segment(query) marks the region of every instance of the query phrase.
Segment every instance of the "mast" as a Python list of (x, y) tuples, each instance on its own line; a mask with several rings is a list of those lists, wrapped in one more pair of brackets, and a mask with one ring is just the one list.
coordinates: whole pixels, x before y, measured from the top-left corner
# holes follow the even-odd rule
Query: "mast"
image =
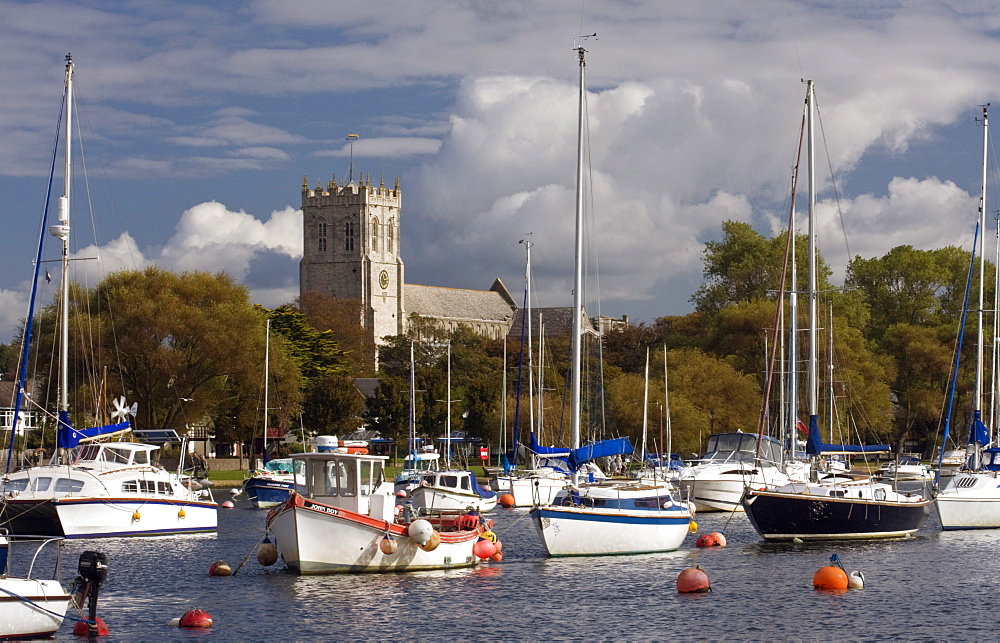
[(672, 451), (672, 429), (670, 416), (669, 399), (668, 373), (667, 366), (667, 347), (665, 342), (663, 346), (664, 352), (664, 412), (666, 419), (666, 448), (667, 466), (668, 472)]
[[(977, 321), (976, 365), (973, 400), (974, 419), (981, 419), (983, 390), (982, 385), (982, 373), (984, 357), (983, 344), (985, 260), (983, 251), (985, 234), (981, 234), (979, 243), (977, 245), (980, 259), (979, 268), (979, 279)], [(985, 231), (988, 148), (988, 106), (983, 105), (983, 152), (981, 196), (979, 207), (979, 230)]]
[(66, 56), (64, 125), (65, 131), (64, 170), (63, 193), (58, 202), (58, 222), (49, 228), (49, 233), (61, 240), (61, 277), (59, 298), (60, 302), (59, 388), (57, 399), (59, 420), (59, 426), (69, 428), (68, 394), (69, 324), (69, 247), (70, 223), (72, 106), (73, 102), (73, 63), (71, 54)]
[(447, 346), (447, 386), (446, 403), (447, 407), (446, 418), (446, 469), (451, 469), (451, 343), (449, 339)]
[(644, 384), (644, 398), (643, 411), (642, 438), (640, 452), (640, 463), (645, 464), (646, 445), (648, 428), (648, 405), (649, 383), (649, 347), (647, 346), (645, 367)]
[(534, 406), (533, 358), (532, 345), (532, 330), (531, 307), (531, 255), (530, 251), (531, 245), (530, 239), (525, 239), (526, 252), (525, 297), (527, 308), (527, 331), (526, 336), (528, 341), (527, 345), (528, 359), (528, 388), (529, 398), (528, 402), (529, 410), (529, 425), (532, 431), (537, 431), (537, 438), (541, 440), (541, 434), (540, 427), (535, 427)]
[(544, 326), (541, 313), (539, 315), (539, 348), (538, 387), (537, 420), (537, 438), (541, 444), (543, 434), (544, 422)]
[[(576, 202), (574, 285), (572, 335), (571, 389), (572, 406), (571, 411), (571, 449), (577, 449), (580, 445), (581, 407), (581, 342), (582, 338), (583, 278), (583, 191), (584, 169), (584, 131), (585, 75), (585, 50), (581, 45), (577, 50), (579, 61), (578, 135), (577, 181)], [(574, 483), (578, 478), (578, 474), (574, 473)]]
[(815, 98), (813, 81), (807, 80), (808, 178), (808, 279), (809, 349), (808, 372), (810, 431), (818, 425), (817, 331), (816, 253), (815, 207), (816, 197), (814, 122)]
[(264, 420), (263, 443), (263, 459), (267, 461), (267, 447), (269, 408), (268, 410), (269, 388), (269, 339), (270, 317), (266, 321), (265, 361), (264, 402)]
[(830, 438), (830, 442), (834, 443), (834, 404), (835, 400), (834, 379), (834, 340), (833, 317), (832, 304), (828, 312), (829, 325), (828, 342), (828, 371), (829, 375), (828, 388), (829, 401), (828, 408), (829, 413), (828, 417)]
[(787, 403), (788, 407), (787, 420), (787, 453), (794, 457), (798, 438), (799, 406), (798, 353), (798, 286), (796, 252), (796, 238), (795, 213), (794, 208), (790, 214), (791, 222), (789, 229), (790, 266), (789, 313), (789, 328), (787, 374)]
[(410, 359), (410, 378), (409, 387), (410, 403), (408, 423), (409, 425), (410, 450), (411, 454), (411, 468), (417, 468), (417, 456), (415, 432), (415, 378), (414, 355), (414, 341), (411, 340)]

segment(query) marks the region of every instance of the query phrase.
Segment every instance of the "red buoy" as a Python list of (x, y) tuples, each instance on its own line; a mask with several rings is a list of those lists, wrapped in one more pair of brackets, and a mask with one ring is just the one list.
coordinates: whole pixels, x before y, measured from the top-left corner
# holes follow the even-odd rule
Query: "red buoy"
[(820, 568), (814, 575), (813, 580), (814, 589), (821, 590), (847, 590), (849, 582), (848, 576), (844, 570), (836, 566), (828, 566)]
[(478, 558), (485, 560), (493, 556), (496, 552), (496, 547), (494, 543), (484, 538), (480, 538), (473, 546), (473, 554)]
[(724, 547), (728, 544), (725, 535), (720, 532), (712, 532), (710, 535), (714, 538), (715, 542), (715, 546)]
[(682, 570), (677, 579), (676, 584), (678, 593), (704, 593), (712, 591), (709, 579), (706, 573), (698, 566)]
[(503, 560), (503, 555), (501, 551), (496, 551), (489, 559), (495, 562), (499, 562)]
[(234, 503), (230, 500), (226, 500), (221, 503), (221, 507), (228, 509), (232, 509), (235, 507)]
[(498, 502), (502, 507), (507, 508), (512, 508), (515, 506), (514, 495), (504, 493), (499, 497)]
[(229, 564), (222, 560), (218, 560), (211, 564), (208, 571), (208, 575), (213, 576), (232, 576), (232, 570)]
[[(89, 636), (90, 632), (90, 624), (83, 621), (77, 621), (73, 627), (73, 635), (82, 637)], [(109, 634), (109, 630), (102, 618), (96, 616), (96, 627), (98, 636), (106, 636)]]
[(199, 609), (190, 609), (181, 617), (179, 625), (182, 628), (207, 628), (212, 627), (213, 623), (212, 617), (206, 611)]
[(716, 541), (713, 534), (701, 534), (697, 539), (695, 543), (697, 547), (702, 548), (712, 547), (717, 545)]

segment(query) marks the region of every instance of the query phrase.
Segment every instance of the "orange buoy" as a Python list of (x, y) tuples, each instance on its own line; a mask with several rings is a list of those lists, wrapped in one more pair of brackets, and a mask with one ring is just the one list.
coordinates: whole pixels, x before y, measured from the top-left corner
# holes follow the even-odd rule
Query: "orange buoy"
[(226, 500), (220, 504), (224, 508), (231, 509), (235, 507), (234, 503), (230, 500)]
[(133, 513), (132, 518), (132, 522), (136, 522), (140, 521), (141, 517), (141, 513), (137, 510)]
[(514, 496), (510, 494), (505, 493), (499, 497), (498, 502), (502, 507), (507, 508), (513, 508), (515, 505)]
[(433, 530), (427, 540), (424, 544), (418, 544), (418, 547), (423, 550), (428, 552), (433, 551), (439, 546), (441, 538), (440, 534), (437, 530)]
[(502, 552), (498, 550), (489, 559), (495, 562), (499, 562), (503, 560), (503, 556)]
[(491, 558), (497, 551), (494, 543), (486, 538), (481, 538), (473, 545), (473, 554), (478, 558), (484, 560)]
[[(84, 621), (77, 621), (73, 627), (73, 635), (82, 637), (89, 636), (90, 632), (90, 624)], [(109, 634), (109, 630), (102, 618), (96, 616), (96, 632), (98, 636), (106, 636)]]
[(381, 540), (379, 544), (380, 551), (385, 555), (389, 555), (393, 554), (397, 551), (398, 545), (395, 539), (391, 535), (387, 533)]
[(704, 548), (712, 547), (718, 544), (715, 539), (713, 534), (703, 534), (698, 537), (695, 543), (697, 547)]
[(820, 568), (814, 575), (813, 580), (814, 589), (821, 590), (847, 590), (849, 582), (848, 576), (844, 570), (836, 566), (828, 566)]
[(212, 617), (206, 611), (199, 609), (190, 609), (180, 619), (179, 626), (182, 628), (207, 628), (212, 627), (213, 623)]
[(677, 577), (676, 584), (678, 593), (704, 593), (712, 591), (709, 579), (706, 573), (702, 570), (700, 566), (684, 569)]
[(728, 544), (725, 535), (720, 532), (712, 532), (710, 535), (714, 538), (715, 542), (715, 546), (724, 547)]
[(183, 519), (186, 517), (186, 512), (184, 508), (183, 507), (179, 509), (178, 514), (178, 518)]
[(499, 539), (494, 543), (496, 548), (497, 552), (502, 552), (502, 543)]
[(232, 576), (232, 571), (230, 565), (221, 559), (212, 563), (209, 568), (208, 575), (213, 576)]

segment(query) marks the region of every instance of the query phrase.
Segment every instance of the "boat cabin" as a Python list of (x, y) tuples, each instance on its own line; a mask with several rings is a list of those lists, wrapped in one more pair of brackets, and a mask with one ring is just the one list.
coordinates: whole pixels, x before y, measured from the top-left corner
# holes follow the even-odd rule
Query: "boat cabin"
[[(392, 485), (385, 481), (385, 462), (389, 457), (337, 452), (297, 454), (290, 457), (295, 465), (295, 490), (302, 496), (330, 506), (385, 519), (384, 513), (387, 509), (391, 520), (393, 504)], [(372, 497), (379, 499), (373, 506)]]
[(152, 466), (151, 453), (160, 448), (157, 446), (139, 443), (123, 442), (110, 442), (112, 443), (89, 444), (82, 446), (79, 450), (73, 463), (74, 466), (84, 466), (94, 464), (105, 466)]
[[(757, 456), (757, 434), (737, 432), (709, 436), (706, 455), (701, 461), (753, 462)], [(760, 458), (765, 461), (776, 463), (781, 461), (781, 443), (771, 436), (764, 436), (764, 440), (760, 446)]]

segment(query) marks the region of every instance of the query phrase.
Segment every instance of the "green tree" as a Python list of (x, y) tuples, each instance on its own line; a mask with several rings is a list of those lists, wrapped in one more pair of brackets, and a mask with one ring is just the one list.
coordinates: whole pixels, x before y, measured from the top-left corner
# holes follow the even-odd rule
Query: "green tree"
[(344, 375), (326, 374), (311, 381), (307, 387), (304, 402), (303, 402), (306, 426), (325, 434), (347, 434), (358, 430), (362, 425), (362, 414), (365, 408), (365, 399), (355, 384), (353, 378)]

